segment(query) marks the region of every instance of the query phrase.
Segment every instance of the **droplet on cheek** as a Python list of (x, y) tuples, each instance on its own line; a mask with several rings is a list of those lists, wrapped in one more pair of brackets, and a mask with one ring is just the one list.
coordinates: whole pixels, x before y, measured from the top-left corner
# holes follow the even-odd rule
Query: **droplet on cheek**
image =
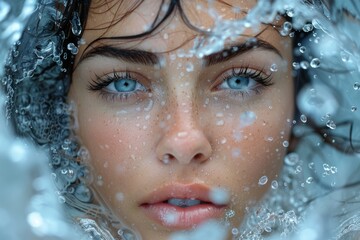
[(124, 194), (121, 192), (116, 193), (116, 197), (115, 195), (117, 201), (122, 202), (124, 199)]
[(219, 205), (223, 205), (228, 203), (230, 198), (230, 195), (228, 190), (224, 188), (214, 188), (210, 190), (209, 196), (210, 200), (214, 203)]

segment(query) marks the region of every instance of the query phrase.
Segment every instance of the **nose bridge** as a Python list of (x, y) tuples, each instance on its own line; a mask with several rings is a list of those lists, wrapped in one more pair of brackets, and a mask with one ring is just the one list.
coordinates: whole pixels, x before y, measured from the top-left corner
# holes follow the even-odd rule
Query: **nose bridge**
[(194, 160), (201, 162), (209, 158), (212, 152), (209, 140), (205, 134), (201, 125), (198, 111), (193, 94), (189, 91), (178, 91), (171, 96), (171, 103), (167, 106), (167, 114), (171, 116), (168, 126), (162, 136), (157, 148), (157, 153), (159, 160), (164, 158), (177, 160), (180, 164), (187, 164)]

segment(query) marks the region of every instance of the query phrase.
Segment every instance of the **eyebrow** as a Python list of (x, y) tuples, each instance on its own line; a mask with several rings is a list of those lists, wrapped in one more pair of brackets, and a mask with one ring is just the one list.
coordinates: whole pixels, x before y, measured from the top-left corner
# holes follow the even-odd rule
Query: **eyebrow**
[[(84, 61), (85, 59), (94, 57), (98, 56), (102, 56), (114, 58), (127, 62), (135, 64), (146, 65), (152, 66), (160, 63), (160, 58), (158, 54), (151, 52), (138, 49), (128, 49), (116, 47), (109, 45), (103, 45), (92, 48), (86, 53), (82, 56), (79, 62)], [(278, 55), (283, 58), (279, 50), (269, 43), (265, 41), (258, 39), (253, 40), (234, 45), (222, 50), (203, 57), (203, 65), (206, 67), (220, 63), (225, 62), (239, 55), (241, 55), (249, 51), (256, 49), (260, 49), (272, 51)]]
[(218, 52), (205, 56), (204, 57), (204, 64), (205, 66), (209, 66), (224, 62), (229, 60), (239, 55), (241, 55), (251, 50), (257, 49), (264, 50), (268, 50), (273, 52), (283, 58), (279, 50), (269, 43), (265, 41), (258, 39), (252, 39), (245, 42), (235, 45), (233, 45), (228, 48)]

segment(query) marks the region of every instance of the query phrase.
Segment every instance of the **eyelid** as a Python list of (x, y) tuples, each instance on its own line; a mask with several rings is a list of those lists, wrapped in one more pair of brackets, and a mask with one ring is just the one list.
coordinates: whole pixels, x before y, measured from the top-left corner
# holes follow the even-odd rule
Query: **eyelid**
[[(260, 70), (247, 66), (244, 66), (240, 67), (232, 67), (227, 70), (223, 71), (222, 73), (217, 76), (215, 82), (212, 84), (210, 89), (216, 88), (220, 84), (228, 78), (234, 75), (244, 75), (244, 76), (253, 74), (257, 76), (252, 78), (254, 79), (253, 80), (260, 84), (262, 84), (266, 86), (272, 85), (272, 74), (266, 74), (263, 67), (262, 70)], [(258, 79), (261, 78), (261, 81)]]
[(147, 89), (149, 89), (149, 84), (150, 86), (149, 80), (141, 74), (140, 74), (136, 72), (126, 70), (122, 71), (113, 70), (112, 72), (102, 74), (102, 76), (95, 74), (96, 79), (91, 79), (91, 81), (89, 84), (88, 89), (91, 91), (98, 91), (105, 90), (103, 89), (113, 82), (115, 78), (124, 78), (126, 77), (137, 82), (141, 84)]

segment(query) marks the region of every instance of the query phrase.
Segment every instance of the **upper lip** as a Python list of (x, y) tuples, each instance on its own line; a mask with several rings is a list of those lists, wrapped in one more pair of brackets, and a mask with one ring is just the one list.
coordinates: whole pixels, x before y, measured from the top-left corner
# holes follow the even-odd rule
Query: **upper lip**
[(210, 198), (210, 194), (211, 188), (205, 185), (201, 184), (182, 184), (177, 183), (173, 184), (170, 184), (160, 188), (152, 192), (142, 201), (141, 205), (146, 205), (160, 203), (168, 200), (172, 198), (187, 199), (196, 199), (205, 202), (212, 203)]

